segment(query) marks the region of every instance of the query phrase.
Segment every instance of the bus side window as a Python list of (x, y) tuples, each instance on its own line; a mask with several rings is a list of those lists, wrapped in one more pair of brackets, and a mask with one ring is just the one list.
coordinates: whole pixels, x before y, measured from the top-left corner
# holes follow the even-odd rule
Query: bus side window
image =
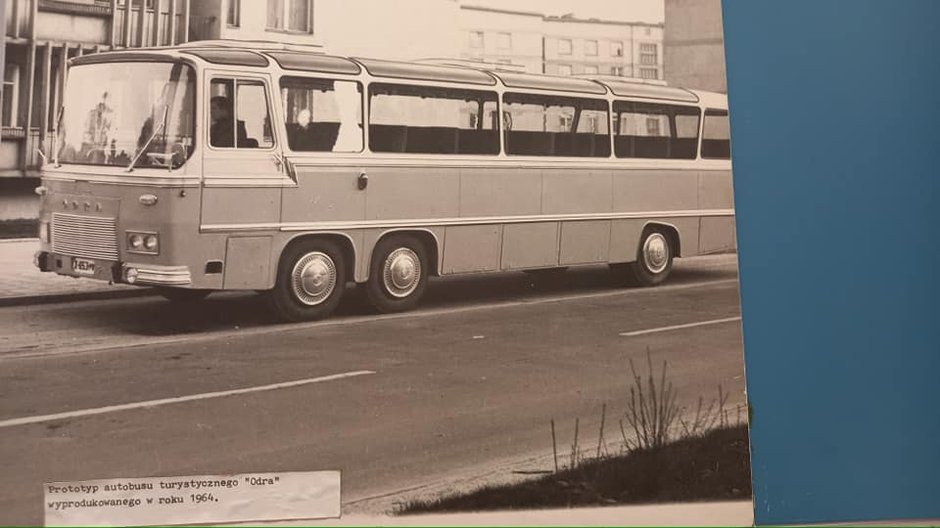
[(311, 151), (336, 152), (361, 152), (363, 143), (362, 116), (362, 88), (359, 82), (295, 77), (285, 77), (280, 80), (281, 100), (286, 118), (287, 140), (291, 150), (300, 152)]
[(724, 110), (719, 110), (707, 109), (705, 113), (704, 127), (702, 145), (702, 157), (714, 159), (730, 159), (730, 128), (728, 112)]
[(515, 93), (505, 93), (503, 101), (505, 111), (504, 115), (505, 149), (507, 154), (516, 155), (573, 157), (609, 157), (610, 153), (608, 129), (609, 115), (606, 101), (546, 95)]
[(618, 101), (613, 104), (616, 118), (615, 153), (618, 158), (692, 159), (696, 157), (699, 123), (699, 110), (695, 107), (646, 103), (638, 103)]
[(419, 153), (428, 154), (497, 154), (499, 150), (499, 134), (495, 124), (495, 118), (486, 119), (479, 116), (495, 116), (497, 109), (497, 95), (493, 92), (459, 89), (391, 84), (371, 84), (370, 89), (370, 149), (375, 152)]
[(618, 123), (618, 132), (614, 144), (616, 158), (668, 158), (672, 134), (670, 117), (666, 106), (649, 104), (626, 102), (614, 102), (614, 110)]
[(211, 123), (209, 127), (210, 145), (219, 148), (271, 148), (274, 143), (264, 83), (257, 81), (226, 79), (213, 79), (210, 85), (210, 119)]

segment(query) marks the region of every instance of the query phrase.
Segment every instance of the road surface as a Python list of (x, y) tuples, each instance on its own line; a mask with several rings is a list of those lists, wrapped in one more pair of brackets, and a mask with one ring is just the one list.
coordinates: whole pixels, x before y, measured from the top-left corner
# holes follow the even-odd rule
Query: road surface
[(42, 483), (106, 478), (335, 469), (342, 470), (344, 511), (393, 502), (411, 490), (486, 473), (527, 460), (547, 470), (544, 454), (552, 451), (550, 424), (554, 419), (560, 452), (569, 452), (576, 418), (580, 426), (580, 443), (589, 453), (596, 448), (602, 405), (607, 407), (605, 440), (612, 443), (621, 435), (617, 424), (626, 409), (631, 359), (644, 370), (648, 353), (657, 367), (668, 360), (668, 374), (685, 408), (717, 397), (719, 383), (729, 396), (728, 409), (744, 402), (743, 358), (735, 256), (720, 256), (679, 261), (668, 285), (646, 290), (613, 287), (605, 267), (571, 271), (545, 285), (519, 273), (446, 279), (433, 282), (421, 307), (412, 313), (383, 316), (371, 315), (361, 292), (353, 292), (334, 318), (316, 323), (278, 324), (261, 298), (253, 294), (218, 294), (197, 305), (183, 308), (149, 297), (0, 308), (0, 524), (42, 524)]

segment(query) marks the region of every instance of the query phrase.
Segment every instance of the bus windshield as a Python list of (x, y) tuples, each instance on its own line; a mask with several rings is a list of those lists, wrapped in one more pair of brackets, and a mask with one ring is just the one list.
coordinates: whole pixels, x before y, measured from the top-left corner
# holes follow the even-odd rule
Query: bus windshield
[(194, 131), (195, 77), (190, 66), (178, 63), (126, 62), (79, 65), (69, 71), (63, 111), (58, 131), (58, 163), (157, 168), (178, 168), (189, 158), (194, 146)]

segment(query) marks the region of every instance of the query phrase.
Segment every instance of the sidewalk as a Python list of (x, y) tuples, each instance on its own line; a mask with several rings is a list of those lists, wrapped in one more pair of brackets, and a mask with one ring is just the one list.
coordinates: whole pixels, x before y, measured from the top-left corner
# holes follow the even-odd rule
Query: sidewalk
[(9, 239), (0, 241), (0, 306), (5, 306), (60, 301), (65, 299), (72, 300), (135, 296), (152, 294), (150, 289), (123, 285), (111, 285), (101, 281), (64, 277), (50, 272), (42, 273), (33, 264), (33, 256), (39, 247), (39, 239)]

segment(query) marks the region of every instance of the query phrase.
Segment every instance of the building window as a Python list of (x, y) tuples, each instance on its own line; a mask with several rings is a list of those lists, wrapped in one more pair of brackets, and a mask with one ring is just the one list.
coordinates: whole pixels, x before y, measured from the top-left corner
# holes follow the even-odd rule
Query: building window
[(311, 18), (312, 10), (312, 0), (268, 0), (267, 19), (267, 25), (268, 29), (272, 29), (285, 31), (309, 33), (312, 32), (312, 22)]
[(598, 74), (598, 67), (594, 65), (587, 65), (586, 67), (585, 65), (584, 73), (587, 74)]
[(658, 79), (658, 70), (655, 68), (640, 68), (640, 77), (643, 79), (649, 79), (654, 80)]
[(654, 43), (644, 43), (640, 45), (640, 63), (644, 65), (654, 65), (658, 64), (658, 46)]
[(497, 45), (498, 49), (503, 50), (507, 50), (511, 49), (512, 45), (512, 39), (510, 33), (497, 33)]
[(19, 76), (20, 70), (19, 65), (9, 63), (5, 65), (3, 82), (2, 103), (2, 127), (14, 127), (18, 126), (18, 98)]
[(558, 44), (558, 50), (559, 54), (566, 55), (570, 55), (572, 52), (572, 43), (570, 39), (559, 39)]
[(595, 40), (586, 40), (585, 43), (585, 54), (590, 56), (594, 56), (598, 55), (598, 42)]
[(572, 75), (572, 66), (570, 65), (563, 64), (558, 66), (558, 75), (568, 76)]
[(227, 22), (228, 26), (233, 27), (240, 27), (240, 6), (241, 0), (228, 0), (227, 18)]
[(610, 43), (610, 50), (611, 56), (618, 57), (624, 57), (624, 51), (623, 42), (615, 41)]
[(471, 48), (482, 48), (484, 45), (484, 33), (481, 31), (471, 31), (469, 35), (469, 44)]

